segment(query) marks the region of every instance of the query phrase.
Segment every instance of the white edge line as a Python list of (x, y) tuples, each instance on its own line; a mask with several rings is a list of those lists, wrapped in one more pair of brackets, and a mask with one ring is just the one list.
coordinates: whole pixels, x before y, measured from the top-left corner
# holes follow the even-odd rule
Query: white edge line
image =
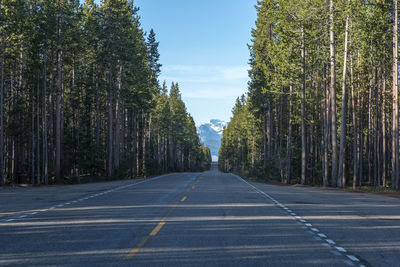
[(352, 255), (346, 255), (349, 259), (355, 262), (359, 262), (359, 259)]
[[(239, 176), (234, 174), (233, 173), (234, 176), (243, 182), (247, 184), (251, 187), (256, 191), (261, 194), (265, 196), (277, 204), (279, 204), (279, 203), (266, 193), (262, 191), (256, 187), (249, 183)], [(345, 253), (348, 251), (342, 247), (334, 246), (335, 249), (341, 252)], [(359, 259), (351, 255), (346, 255), (348, 258), (355, 262), (359, 262)], [(335, 242), (331, 240), (325, 240), (330, 244), (335, 244)], [(319, 232), (320, 231), (316, 228), (311, 228), (311, 230), (315, 232)], [(292, 213), (292, 211), (288, 209), (284, 208), (287, 212)], [(312, 225), (308, 223), (307, 223), (304, 225), (311, 227)], [(324, 235), (325, 237), (327, 236), (323, 234), (322, 235)], [(327, 244), (322, 244), (325, 245), (329, 245)], [(317, 234), (320, 235), (321, 235), (321, 234)]]
[(341, 252), (346, 253), (347, 252), (346, 249), (343, 248), (338, 246), (335, 246), (336, 249)]

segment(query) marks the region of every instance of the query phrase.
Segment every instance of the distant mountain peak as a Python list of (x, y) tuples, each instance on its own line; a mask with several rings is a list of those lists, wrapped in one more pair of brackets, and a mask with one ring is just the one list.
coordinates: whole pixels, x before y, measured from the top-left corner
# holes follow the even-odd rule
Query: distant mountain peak
[(211, 119), (210, 122), (203, 123), (198, 127), (198, 131), (200, 136), (200, 138), (204, 145), (210, 148), (212, 157), (214, 162), (218, 159), (218, 155), (219, 149), (221, 145), (221, 140), (223, 132), (223, 130), (227, 127), (228, 123), (224, 121), (217, 119)]

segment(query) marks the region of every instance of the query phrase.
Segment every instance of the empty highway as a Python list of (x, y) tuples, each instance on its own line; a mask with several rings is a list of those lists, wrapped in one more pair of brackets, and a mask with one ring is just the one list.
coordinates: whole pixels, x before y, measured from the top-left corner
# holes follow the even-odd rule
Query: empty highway
[(14, 189), (3, 189), (0, 193), (0, 265), (25, 266), (400, 266), (400, 200), (384, 196), (348, 193), (340, 191), (297, 187), (278, 186), (246, 181), (235, 175), (220, 173), (214, 165), (212, 170), (204, 173), (190, 173), (170, 174), (148, 179), (83, 185)]

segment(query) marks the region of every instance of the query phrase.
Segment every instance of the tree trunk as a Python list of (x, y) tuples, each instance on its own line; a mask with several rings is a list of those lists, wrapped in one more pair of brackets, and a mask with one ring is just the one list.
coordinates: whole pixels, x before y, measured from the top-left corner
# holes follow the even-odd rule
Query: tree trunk
[(40, 161), (40, 105), (39, 107), (40, 99), (40, 78), (38, 74), (37, 81), (37, 102), (36, 121), (36, 141), (37, 145), (36, 152), (36, 162), (37, 180), (37, 184), (41, 184), (42, 180), (41, 178)]
[[(367, 161), (368, 167), (368, 185), (371, 185), (371, 181), (372, 163), (372, 157), (373, 149), (371, 149), (372, 126), (372, 119), (373, 121), (372, 112), (372, 89), (374, 85), (373, 78), (373, 74), (372, 72), (370, 79), (370, 84), (368, 92), (368, 121), (367, 142)], [(371, 61), (371, 67), (373, 66), (372, 62), (372, 58)], [(371, 49), (372, 51), (372, 46)]]
[(398, 123), (399, 125), (398, 116), (398, 7), (397, 0), (394, 0), (394, 9), (393, 40), (393, 66), (392, 70), (393, 86), (392, 92), (393, 96), (393, 102), (392, 107), (393, 111), (392, 128), (392, 188), (399, 190), (399, 140)]
[(353, 82), (353, 58), (351, 53), (350, 56), (350, 75), (351, 93), (351, 97), (352, 113), (353, 135), (353, 182), (352, 187), (353, 185), (353, 190), (356, 189), (357, 184), (358, 170), (358, 159), (357, 142), (358, 138), (357, 129), (357, 111), (356, 107), (357, 105), (355, 95), (355, 90)]
[[(5, 46), (3, 38), (3, 36), (0, 36), (1, 45), (0, 50), (1, 48), (0, 69), (0, 76), (1, 74), (0, 81), (0, 186), (4, 186), (6, 182), (5, 178), (4, 165), (4, 68), (5, 50)], [(0, 0), (0, 4), (1, 4), (1, 0)]]
[(122, 88), (122, 65), (119, 61), (119, 67), (118, 76), (117, 81), (118, 79), (118, 84), (116, 93), (115, 106), (115, 124), (114, 147), (113, 151), (114, 155), (113, 157), (114, 163), (114, 168), (117, 169), (119, 168), (120, 160), (120, 155), (121, 133), (121, 101), (120, 96)]
[[(292, 111), (293, 107), (292, 101), (293, 85), (294, 84), (290, 83), (289, 88), (289, 107), (288, 122), (288, 126), (287, 145), (287, 158), (286, 162), (287, 166), (286, 175), (286, 184), (290, 184), (291, 176), (291, 164), (292, 144)], [(254, 141), (254, 136), (253, 138), (253, 143)]]
[(47, 120), (46, 115), (47, 117), (46, 98), (46, 90), (47, 92), (46, 83), (47, 71), (46, 67), (47, 61), (47, 50), (45, 50), (44, 55), (43, 63), (42, 92), (42, 158), (43, 156), (42, 168), (43, 174), (44, 184), (48, 185), (48, 151), (47, 130)]
[(385, 77), (385, 73), (383, 70), (382, 77), (382, 84), (381, 97), (382, 101), (381, 106), (381, 117), (382, 129), (381, 127), (382, 135), (382, 175), (381, 173), (382, 186), (385, 187), (386, 185), (386, 137), (387, 139), (386, 132), (386, 126), (385, 105), (386, 102), (385, 97), (386, 84)]
[[(342, 99), (341, 122), (341, 130), (340, 141), (339, 164), (339, 168), (337, 180), (337, 187), (344, 187), (343, 179), (344, 175), (343, 170), (344, 159), (345, 155), (344, 156), (344, 151), (346, 144), (346, 118), (347, 98), (346, 85), (347, 63), (347, 56), (348, 40), (349, 18), (349, 14), (346, 15), (345, 30), (344, 50), (343, 65), (342, 90)], [(350, 1), (347, 1), (348, 6)]]
[(112, 74), (112, 65), (110, 61), (108, 66), (109, 70), (108, 77), (109, 86), (107, 98), (108, 118), (107, 124), (108, 122), (107, 145), (107, 175), (109, 178), (112, 176), (113, 170), (113, 96), (112, 89), (113, 91)]
[(31, 138), (32, 144), (31, 149), (31, 183), (32, 185), (35, 184), (35, 92), (34, 88), (32, 88), (31, 99), (32, 103), (31, 124)]
[(264, 99), (263, 116), (263, 137), (264, 145), (263, 170), (265, 171), (267, 167), (267, 153), (268, 149), (267, 145), (267, 109), (266, 105), (267, 105), (265, 100)]
[(329, 157), (328, 153), (329, 149), (329, 130), (330, 110), (329, 106), (330, 104), (329, 89), (326, 82), (327, 74), (326, 65), (324, 65), (324, 90), (325, 94), (324, 105), (324, 114), (325, 112), (324, 120), (325, 118), (324, 125), (324, 157), (323, 155), (324, 159), (323, 158), (324, 164), (323, 185), (325, 187), (329, 186), (329, 177), (328, 179), (329, 171), (329, 165), (328, 163)]
[(58, 183), (62, 182), (61, 173), (61, 152), (62, 118), (62, 113), (61, 108), (62, 110), (63, 80), (63, 59), (62, 38), (63, 16), (63, 8), (62, 4), (63, 0), (58, 0), (58, 6), (59, 12), (57, 20), (57, 36), (58, 40), (57, 51), (57, 85), (56, 108), (56, 141), (55, 170), (56, 182)]
[(337, 129), (336, 98), (336, 74), (335, 67), (336, 69), (335, 54), (335, 50), (334, 27), (334, 11), (333, 0), (330, 0), (330, 60), (330, 70), (331, 74), (330, 81), (330, 103), (331, 125), (332, 147), (332, 172), (331, 176), (332, 186), (336, 188), (337, 182), (337, 166), (338, 168), (337, 159)]
[(306, 182), (306, 162), (307, 162), (306, 158), (307, 142), (306, 144), (307, 137), (306, 130), (305, 115), (306, 117), (305, 104), (305, 92), (306, 88), (305, 57), (305, 43), (304, 28), (301, 29), (302, 39), (301, 57), (302, 59), (301, 67), (302, 79), (301, 104), (301, 184), (305, 184)]
[(99, 86), (98, 77), (97, 68), (94, 69), (95, 73), (94, 75), (95, 81), (95, 90), (96, 112), (96, 152), (95, 157), (96, 165), (97, 167), (97, 162), (99, 161), (100, 153), (100, 147), (101, 143), (100, 138), (100, 129), (101, 125), (100, 116), (101, 116), (100, 111), (100, 107), (99, 90)]
[(137, 113), (135, 109), (133, 112), (132, 110), (132, 124), (133, 128), (132, 139), (132, 150), (133, 154), (132, 161), (133, 177), (136, 177), (137, 175), (137, 149), (138, 151), (137, 144), (137, 133), (138, 129), (137, 124)]
[(147, 121), (145, 112), (143, 110), (142, 115), (142, 119), (143, 123), (142, 128), (142, 172), (144, 177), (146, 177), (146, 165), (147, 147), (147, 139), (146, 141), (147, 136), (146, 132), (147, 125)]
[(379, 85), (378, 78), (378, 71), (376, 67), (375, 70), (374, 96), (375, 108), (374, 114), (375, 113), (373, 125), (374, 138), (373, 143), (373, 167), (374, 179), (373, 184), (374, 182), (374, 187), (375, 189), (379, 182), (378, 180), (379, 170), (379, 148), (378, 144), (379, 140), (378, 117), (379, 119), (378, 112), (378, 102), (379, 104), (378, 94), (379, 88), (378, 83)]

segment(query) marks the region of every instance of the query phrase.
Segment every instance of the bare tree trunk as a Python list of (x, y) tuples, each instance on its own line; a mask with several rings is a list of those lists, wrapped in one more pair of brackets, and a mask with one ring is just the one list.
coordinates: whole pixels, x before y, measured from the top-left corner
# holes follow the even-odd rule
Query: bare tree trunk
[(138, 151), (137, 142), (137, 128), (138, 130), (137, 123), (137, 111), (135, 110), (133, 111), (132, 112), (132, 122), (133, 126), (132, 141), (132, 150), (133, 154), (132, 161), (133, 177), (136, 177), (137, 175), (137, 149)]
[(94, 74), (95, 82), (95, 86), (96, 94), (95, 92), (96, 110), (96, 152), (95, 156), (96, 164), (99, 159), (98, 159), (100, 156), (100, 126), (101, 128), (100, 121), (100, 107), (99, 90), (99, 86), (98, 77), (97, 68), (95, 68), (95, 76)]
[(46, 83), (47, 71), (46, 67), (47, 61), (47, 48), (44, 53), (43, 65), (42, 92), (42, 153), (43, 161), (42, 165), (44, 184), (48, 185), (48, 151), (47, 130), (47, 122), (46, 115), (47, 117), (46, 98), (46, 90), (47, 92)]
[[(373, 73), (371, 73), (369, 90), (368, 93), (368, 122), (367, 143), (367, 154), (368, 174), (367, 172), (368, 178), (368, 185), (371, 185), (372, 162), (372, 157), (373, 149), (371, 149), (372, 127), (372, 119), (373, 121), (372, 112), (372, 89), (374, 85), (373, 78)], [(373, 66), (372, 62), (372, 58), (371, 61), (371, 67)], [(371, 49), (372, 51), (372, 46)]]
[(338, 165), (337, 160), (337, 124), (336, 117), (337, 119), (336, 108), (336, 74), (335, 67), (336, 69), (335, 50), (334, 27), (334, 11), (333, 0), (330, 0), (330, 60), (330, 70), (331, 74), (330, 81), (330, 102), (331, 125), (332, 147), (332, 174), (331, 178), (333, 187), (336, 187), (337, 183), (337, 169)]
[(109, 63), (109, 71), (108, 76), (109, 74), (108, 80), (109, 78), (109, 86), (107, 100), (108, 115), (108, 119), (107, 124), (108, 122), (107, 146), (107, 176), (111, 178), (113, 171), (113, 96), (112, 89), (113, 91), (112, 74), (112, 65), (110, 61)]
[(273, 120), (272, 109), (272, 105), (271, 101), (269, 101), (268, 106), (268, 129), (267, 127), (268, 135), (268, 158), (270, 158), (272, 157), (273, 139)]
[(382, 85), (381, 96), (382, 102), (381, 107), (381, 111), (382, 129), (381, 127), (382, 135), (382, 172), (381, 176), (382, 182), (382, 186), (385, 187), (386, 185), (386, 137), (387, 139), (386, 132), (386, 124), (385, 107), (386, 101), (385, 97), (386, 85), (385, 77), (385, 73), (383, 70), (382, 77)]
[[(363, 125), (363, 121), (364, 115), (363, 117), (363, 112), (360, 112), (360, 117), (359, 130), (360, 128), (359, 135), (359, 154), (359, 174), (358, 185), (361, 186), (363, 181), (364, 169), (364, 156), (364, 140)], [(360, 100), (360, 108), (364, 103), (364, 97), (362, 96)]]
[(374, 87), (375, 85), (374, 96), (375, 112), (374, 120), (373, 125), (374, 123), (373, 130), (374, 134), (373, 147), (373, 167), (374, 179), (373, 184), (374, 182), (374, 187), (375, 189), (378, 184), (379, 166), (379, 148), (378, 144), (379, 140), (378, 117), (379, 119), (378, 112), (378, 104), (379, 102), (378, 95), (379, 88), (378, 83), (379, 85), (378, 78), (378, 71), (376, 67), (375, 69), (375, 80)]
[[(344, 175), (343, 171), (344, 157), (344, 151), (346, 144), (346, 118), (347, 98), (346, 85), (347, 63), (347, 56), (348, 40), (349, 18), (349, 14), (346, 15), (345, 32), (344, 49), (343, 66), (342, 89), (342, 99), (341, 122), (341, 132), (340, 141), (339, 164), (339, 168), (337, 180), (337, 187), (344, 187), (343, 180)], [(349, 5), (349, 1), (347, 1), (347, 5)]]
[[(251, 149), (251, 171), (252, 175), (255, 175), (255, 152), (256, 154), (255, 147), (255, 138), (254, 134), (252, 134)], [(288, 165), (290, 165), (289, 163)]]
[(63, 83), (63, 61), (62, 38), (63, 16), (63, 0), (58, 0), (58, 6), (59, 12), (57, 20), (57, 36), (58, 40), (57, 51), (57, 85), (56, 108), (56, 152), (55, 159), (56, 157), (55, 170), (56, 182), (60, 183), (62, 181), (61, 174), (61, 152), (62, 118), (62, 110), (61, 112), (62, 107)]
[(305, 57), (305, 42), (304, 29), (303, 26), (301, 30), (302, 38), (302, 42), (301, 55), (302, 61), (301, 66), (302, 80), (301, 103), (301, 184), (305, 184), (306, 182), (306, 167), (307, 161), (306, 159), (307, 141), (306, 127), (305, 120), (306, 113), (305, 108), (305, 92), (306, 88)]
[(159, 130), (158, 129), (157, 136), (157, 159), (158, 167), (157, 165), (158, 172), (162, 172), (162, 167), (163, 165), (161, 156), (162, 154), (162, 150), (161, 135)]
[(143, 110), (142, 115), (142, 119), (143, 123), (142, 128), (142, 162), (143, 176), (146, 177), (146, 167), (147, 143), (146, 137), (147, 138), (146, 130), (147, 126), (147, 121), (145, 112)]
[(163, 137), (163, 146), (164, 144), (163, 153), (164, 153), (163, 156), (164, 160), (163, 158), (164, 164), (164, 172), (168, 172), (168, 134), (165, 134)]
[(36, 121), (36, 140), (37, 144), (36, 153), (36, 160), (37, 180), (37, 184), (41, 184), (42, 179), (41, 179), (40, 160), (40, 105), (39, 107), (40, 99), (40, 78), (38, 74), (37, 83), (37, 102)]
[(352, 183), (353, 189), (356, 189), (357, 184), (358, 170), (358, 159), (357, 142), (358, 138), (357, 129), (357, 115), (356, 117), (357, 111), (356, 107), (357, 105), (355, 95), (355, 90), (353, 80), (353, 58), (351, 53), (350, 56), (350, 75), (351, 93), (351, 97), (352, 113), (353, 135), (353, 185)]
[[(4, 172), (4, 66), (5, 50), (5, 46), (2, 34), (0, 37), (1, 44), (1, 48), (0, 68), (0, 76), (1, 74), (0, 83), (0, 186), (5, 185), (6, 182)], [(0, 4), (1, 4), (1, 0), (0, 0)]]
[(31, 183), (32, 185), (35, 184), (35, 92), (33, 87), (31, 97), (32, 105), (31, 124), (31, 139), (32, 143), (31, 158)]
[(267, 116), (266, 105), (267, 105), (265, 100), (264, 99), (264, 103), (263, 112), (264, 113), (263, 120), (263, 131), (264, 149), (264, 153), (263, 168), (265, 172), (267, 165), (267, 150), (268, 152), (267, 143)]
[[(25, 156), (28, 158), (29, 156), (29, 151), (25, 154), (25, 150), (28, 147), (23, 146), (22, 139), (22, 135), (19, 135), (13, 138), (13, 148), (14, 160), (12, 161), (13, 167), (13, 180), (19, 183), (18, 176), (21, 169), (24, 173), (28, 171), (27, 169), (21, 167), (25, 165)], [(20, 56), (19, 71), (18, 84), (16, 94), (16, 98), (13, 105), (16, 110), (18, 107), (18, 101), (20, 97), (24, 100), (28, 100), (24, 98), (25, 84), (24, 75), (25, 77), (25, 47), (24, 40), (21, 40), (21, 51)], [(22, 129), (26, 128), (25, 127), (25, 117), (19, 112), (14, 118), (14, 122), (18, 123), (22, 120)], [(27, 105), (24, 107), (29, 108), (29, 106)], [(21, 97), (19, 94), (21, 91)], [(25, 174), (28, 176), (28, 173)]]
[(140, 131), (140, 120), (139, 115), (141, 115), (139, 111), (137, 111), (136, 114), (136, 120), (135, 118), (136, 126), (136, 176), (140, 176), (141, 172), (140, 159), (141, 146), (140, 137), (141, 132)]
[[(292, 101), (293, 85), (294, 84), (290, 83), (289, 88), (289, 107), (288, 122), (288, 126), (287, 145), (287, 158), (286, 162), (287, 166), (286, 175), (286, 184), (290, 184), (291, 176), (291, 165), (292, 145), (292, 112), (293, 106)], [(253, 144), (254, 142), (254, 136), (253, 138)]]
[(121, 102), (120, 95), (122, 88), (122, 64), (119, 62), (118, 81), (118, 85), (116, 94), (115, 107), (115, 132), (114, 139), (115, 137), (113, 153), (114, 153), (113, 159), (114, 161), (114, 168), (118, 169), (120, 162), (120, 155), (121, 133)]
[(392, 70), (393, 86), (392, 92), (393, 96), (392, 109), (393, 107), (392, 132), (392, 188), (399, 190), (399, 140), (398, 123), (399, 125), (398, 116), (398, 7), (397, 0), (393, 0), (394, 6), (394, 13), (393, 36), (393, 66)]
[(324, 65), (324, 74), (323, 72), (324, 78), (324, 93), (325, 91), (324, 107), (325, 115), (324, 120), (325, 118), (324, 125), (324, 160), (323, 158), (324, 164), (323, 186), (325, 187), (329, 186), (329, 177), (328, 179), (329, 171), (329, 166), (328, 162), (329, 158), (328, 154), (329, 148), (329, 131), (330, 109), (330, 98), (329, 89), (326, 82), (327, 74), (326, 65)]

